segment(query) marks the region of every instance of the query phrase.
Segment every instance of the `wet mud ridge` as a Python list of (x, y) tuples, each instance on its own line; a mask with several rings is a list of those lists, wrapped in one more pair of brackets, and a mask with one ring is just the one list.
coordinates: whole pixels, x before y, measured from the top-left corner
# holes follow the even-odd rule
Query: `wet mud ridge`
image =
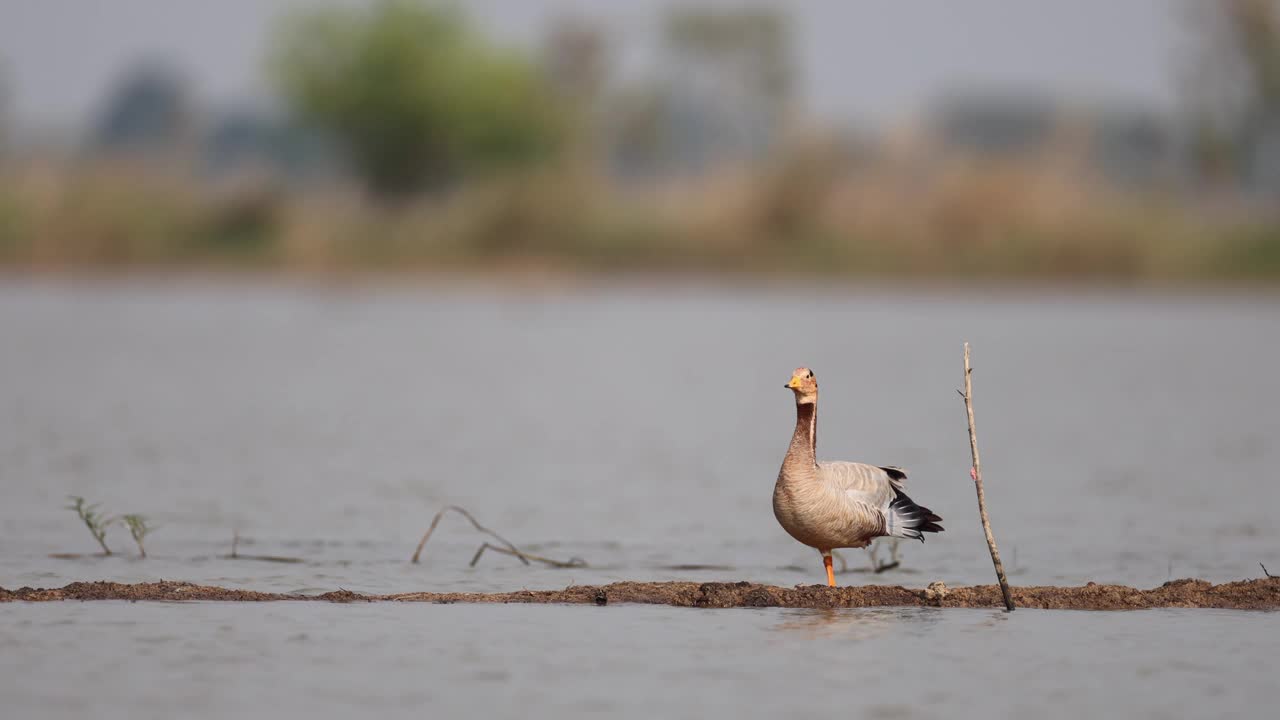
[[(77, 582), (51, 589), (22, 588), (13, 590), (0, 589), (0, 602), (37, 602), (75, 600), (184, 601), (262, 602), (267, 601), (480, 603), (579, 604), (656, 604), (685, 607), (720, 608), (749, 607), (822, 608), (911, 606), (961, 608), (993, 608), (1003, 606), (999, 587), (994, 585), (948, 588), (937, 582), (924, 589), (876, 585), (830, 588), (818, 585), (787, 588), (749, 583), (621, 582), (599, 586), (572, 586), (565, 589), (492, 593), (448, 593), (424, 592), (383, 595), (368, 595), (342, 590), (316, 595), (281, 594), (168, 581), (150, 583)], [(1280, 609), (1280, 578), (1265, 578), (1214, 585), (1204, 580), (1188, 579), (1172, 581), (1150, 590), (1092, 583), (1077, 587), (1031, 586), (1011, 589), (1018, 608), (1093, 610), (1116, 610), (1162, 608)]]

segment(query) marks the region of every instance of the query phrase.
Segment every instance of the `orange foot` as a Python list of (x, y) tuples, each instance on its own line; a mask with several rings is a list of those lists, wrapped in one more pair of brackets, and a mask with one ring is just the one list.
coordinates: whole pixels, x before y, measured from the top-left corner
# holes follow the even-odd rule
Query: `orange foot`
[(836, 585), (833, 568), (833, 561), (831, 556), (829, 553), (823, 555), (823, 560), (827, 576), (829, 587), (835, 587)]

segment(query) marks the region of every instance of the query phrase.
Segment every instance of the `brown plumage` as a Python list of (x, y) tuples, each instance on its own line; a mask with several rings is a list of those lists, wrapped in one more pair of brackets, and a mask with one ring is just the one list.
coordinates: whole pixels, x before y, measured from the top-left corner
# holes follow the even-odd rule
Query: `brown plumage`
[(776, 483), (773, 498), (774, 513), (782, 527), (795, 539), (818, 550), (822, 554), (830, 585), (835, 585), (830, 553), (834, 548), (865, 548), (874, 538), (884, 536), (924, 540), (924, 532), (942, 532), (941, 518), (928, 509), (915, 504), (905, 493), (906, 473), (901, 468), (849, 462), (819, 462), (816, 457), (817, 382), (811, 370), (797, 368), (786, 387), (794, 391), (797, 411), (797, 423)]

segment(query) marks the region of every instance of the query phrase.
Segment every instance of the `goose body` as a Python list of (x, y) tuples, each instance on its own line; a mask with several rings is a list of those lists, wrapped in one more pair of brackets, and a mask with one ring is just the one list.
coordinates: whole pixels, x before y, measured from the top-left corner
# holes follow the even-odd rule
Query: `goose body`
[(830, 585), (835, 585), (830, 554), (833, 549), (866, 547), (874, 538), (883, 536), (924, 540), (923, 532), (941, 532), (940, 518), (928, 509), (915, 504), (905, 493), (906, 472), (899, 468), (852, 462), (828, 461), (819, 462), (816, 457), (817, 386), (811, 370), (798, 368), (787, 386), (796, 394), (797, 423), (774, 488), (773, 509), (778, 522), (796, 540), (822, 553)]

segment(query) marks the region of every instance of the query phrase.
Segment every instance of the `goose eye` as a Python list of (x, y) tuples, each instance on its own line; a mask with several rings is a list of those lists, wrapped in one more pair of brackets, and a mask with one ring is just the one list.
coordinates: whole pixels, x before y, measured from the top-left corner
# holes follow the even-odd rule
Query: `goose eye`
[(806, 377), (809, 378), (813, 378), (815, 377), (811, 370), (806, 373)]

